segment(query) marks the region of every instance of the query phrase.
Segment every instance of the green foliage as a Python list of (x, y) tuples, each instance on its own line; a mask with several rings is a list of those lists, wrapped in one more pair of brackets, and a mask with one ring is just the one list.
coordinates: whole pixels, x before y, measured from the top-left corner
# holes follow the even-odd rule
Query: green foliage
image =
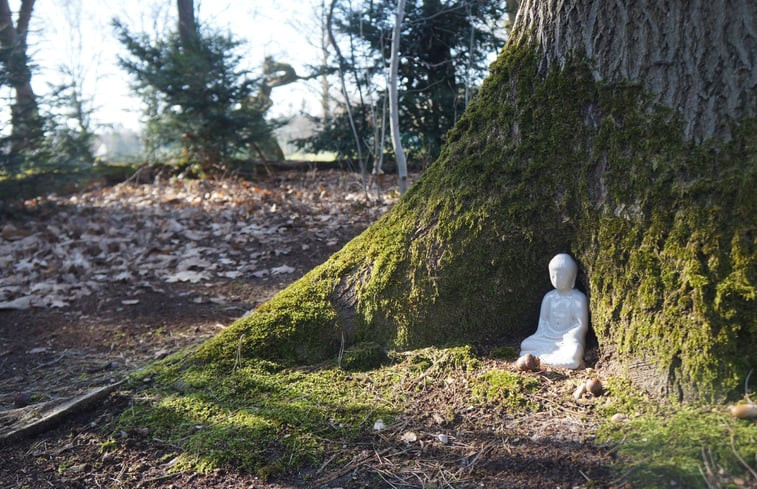
[[(465, 109), (467, 88), (469, 99), (487, 72), (487, 57), (499, 50), (504, 43), (495, 26), (504, 15), (504, 2), (459, 0), (448, 2), (436, 0), (411, 0), (407, 2), (400, 43), (402, 55), (399, 67), (400, 93), (400, 123), (403, 145), (410, 158), (428, 163), (438, 156), (446, 133)], [(388, 68), (396, 2), (383, 0), (353, 3), (337, 2), (332, 17), (333, 31), (345, 44), (343, 69), (348, 80), (358, 86), (359, 100), (353, 102), (353, 115), (363, 149), (363, 154), (376, 153), (385, 147), (389, 137), (385, 78)], [(321, 133), (297, 142), (301, 147), (313, 151), (334, 151), (346, 156), (356, 156), (352, 133), (344, 107), (339, 107), (328, 120), (323, 120)]]
[(82, 98), (81, 92), (75, 84), (71, 82), (54, 87), (51, 94), (39, 100), (39, 111), (36, 118), (41, 128), (35, 138), (26, 134), (21, 145), (17, 139), (19, 136), (12, 132), (7, 136), (0, 139), (0, 146), (6, 147), (10, 151), (0, 153), (0, 195), (7, 198), (36, 196), (48, 189), (61, 191), (74, 188), (82, 175), (91, 173), (96, 162), (93, 152), (96, 137), (90, 119), (92, 110), (90, 101)]
[(246, 158), (254, 145), (270, 139), (272, 127), (263, 117), (268, 105), (257, 98), (258, 81), (250, 78), (248, 73), (241, 69), (240, 42), (228, 35), (200, 30), (192, 43), (183, 45), (177, 32), (163, 38), (151, 39), (146, 35), (133, 35), (120, 22), (114, 21), (118, 38), (130, 55), (120, 60), (122, 66), (134, 77), (136, 90), (146, 103), (148, 120), (148, 141), (156, 155), (172, 157), (179, 167), (197, 165), (198, 172), (226, 165), (235, 158)]

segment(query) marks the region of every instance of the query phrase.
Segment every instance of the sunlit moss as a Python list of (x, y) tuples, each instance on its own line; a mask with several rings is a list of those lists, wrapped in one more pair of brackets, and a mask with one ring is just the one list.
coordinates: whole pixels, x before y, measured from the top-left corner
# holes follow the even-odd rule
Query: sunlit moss
[(495, 406), (500, 407), (512, 412), (517, 412), (523, 410), (529, 410), (534, 411), (539, 409), (539, 404), (527, 395), (539, 389), (540, 383), (535, 378), (510, 372), (505, 370), (494, 369), (486, 372), (476, 378), (472, 386), (472, 401), (478, 403), (489, 403)]
[[(615, 378), (607, 381), (606, 386), (608, 393), (597, 406), (597, 413), (605, 419), (598, 431), (598, 442), (604, 444), (617, 444), (618, 461), (617, 472), (626, 474), (634, 487), (654, 488), (685, 487), (695, 489), (712, 487), (705, 480), (719, 479), (724, 487), (737, 487), (733, 479), (749, 480), (750, 476), (739, 457), (744, 461), (753, 460), (757, 454), (757, 422), (733, 419), (725, 407), (704, 405), (696, 407), (672, 401), (662, 401), (649, 397), (624, 380)], [(611, 415), (623, 414), (627, 419), (613, 423)], [(707, 476), (707, 469), (713, 472)]]

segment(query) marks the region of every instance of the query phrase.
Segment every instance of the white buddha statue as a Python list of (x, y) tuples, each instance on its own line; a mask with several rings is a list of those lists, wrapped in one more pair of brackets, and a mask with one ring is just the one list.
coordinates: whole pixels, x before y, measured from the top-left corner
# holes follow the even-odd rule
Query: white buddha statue
[(576, 369), (584, 365), (585, 336), (588, 329), (588, 308), (586, 296), (574, 288), (577, 272), (577, 263), (567, 254), (558, 254), (549, 263), (550, 280), (555, 289), (547, 293), (542, 300), (538, 325), (536, 332), (521, 343), (521, 356), (529, 353), (539, 358), (541, 364)]

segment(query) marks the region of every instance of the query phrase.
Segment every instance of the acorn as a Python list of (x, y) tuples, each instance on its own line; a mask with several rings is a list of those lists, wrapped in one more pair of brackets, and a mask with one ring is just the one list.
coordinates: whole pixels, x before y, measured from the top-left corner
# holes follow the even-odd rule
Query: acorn
[(539, 358), (529, 353), (527, 353), (519, 358), (516, 362), (516, 366), (517, 370), (522, 371), (536, 371), (540, 369), (540, 363)]
[(596, 378), (592, 378), (586, 382), (586, 389), (595, 397), (600, 396), (603, 392), (603, 387), (600, 381)]
[(746, 419), (757, 418), (757, 404), (749, 403), (739, 404), (731, 406), (730, 410), (732, 415), (736, 418), (741, 419)]

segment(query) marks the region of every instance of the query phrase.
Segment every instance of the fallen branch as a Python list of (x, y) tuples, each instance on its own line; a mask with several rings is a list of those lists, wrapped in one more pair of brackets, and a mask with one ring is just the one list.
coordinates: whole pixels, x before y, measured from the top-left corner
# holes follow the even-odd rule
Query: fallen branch
[(48, 430), (61, 422), (66, 418), (71, 415), (82, 412), (93, 406), (94, 403), (104, 398), (126, 381), (122, 380), (121, 381), (98, 388), (81, 395), (73, 398), (57, 406), (46, 412), (43, 412), (40, 417), (26, 424), (22, 421), (18, 421), (13, 425), (23, 424), (22, 426), (15, 428), (11, 426), (9, 431), (0, 433), (0, 445), (6, 444), (18, 439), (32, 436)]

